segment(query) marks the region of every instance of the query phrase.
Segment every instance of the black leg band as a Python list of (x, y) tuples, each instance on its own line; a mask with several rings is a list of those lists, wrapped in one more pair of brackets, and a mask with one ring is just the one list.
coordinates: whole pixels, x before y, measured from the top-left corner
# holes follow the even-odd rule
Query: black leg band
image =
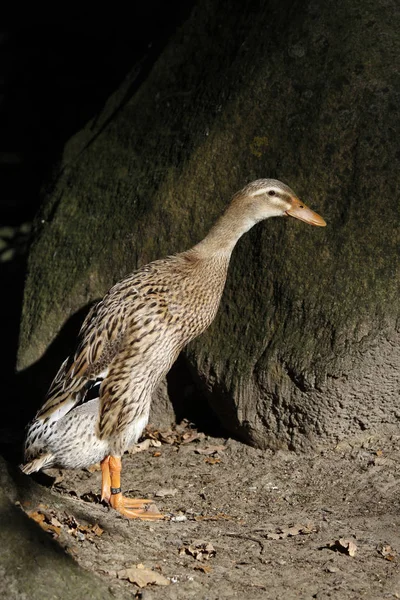
[(111, 487), (111, 494), (113, 495), (117, 495), (115, 494), (121, 493), (121, 488), (119, 487), (120, 488), (115, 488)]

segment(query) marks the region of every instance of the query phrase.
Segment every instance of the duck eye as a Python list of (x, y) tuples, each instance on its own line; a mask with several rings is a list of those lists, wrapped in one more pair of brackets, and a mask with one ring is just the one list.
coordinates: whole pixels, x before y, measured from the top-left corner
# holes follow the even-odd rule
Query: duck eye
[(275, 196), (275, 194), (276, 194), (274, 190), (270, 190), (268, 193), (269, 196)]

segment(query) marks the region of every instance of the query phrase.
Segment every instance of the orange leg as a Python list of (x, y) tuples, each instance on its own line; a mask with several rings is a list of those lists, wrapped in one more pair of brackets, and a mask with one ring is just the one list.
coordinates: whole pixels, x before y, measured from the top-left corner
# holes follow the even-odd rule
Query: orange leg
[[(121, 464), (121, 458), (116, 456), (109, 456), (104, 459), (101, 464), (103, 473), (102, 492), (106, 500), (106, 496), (109, 492), (111, 506), (124, 516), (128, 518), (138, 518), (144, 520), (156, 520), (163, 519), (163, 515), (157, 512), (145, 512), (144, 506), (154, 501), (147, 499), (127, 498), (122, 495), (120, 484)], [(107, 477), (109, 477), (109, 485)], [(105, 466), (107, 460), (107, 467)]]
[(111, 480), (109, 466), (109, 456), (107, 456), (101, 461), (102, 479), (101, 496), (101, 500), (110, 503), (111, 499)]

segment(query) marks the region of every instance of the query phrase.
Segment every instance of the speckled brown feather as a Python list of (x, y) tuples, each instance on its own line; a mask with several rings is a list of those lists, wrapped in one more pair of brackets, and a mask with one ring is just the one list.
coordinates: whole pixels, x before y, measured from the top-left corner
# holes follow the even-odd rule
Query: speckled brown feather
[[(168, 370), (184, 345), (208, 327), (215, 315), (226, 278), (228, 258), (201, 260), (193, 250), (162, 260), (153, 262), (116, 284), (98, 304), (91, 310), (82, 326), (75, 354), (64, 362), (50, 389), (45, 403), (36, 416), (44, 419), (74, 397), (77, 404), (88, 381), (95, 379), (106, 370), (107, 374), (100, 388), (101, 411), (98, 428), (100, 439), (107, 438), (123, 431), (129, 422), (143, 412), (143, 402)], [(140, 394), (144, 382), (146, 394)]]

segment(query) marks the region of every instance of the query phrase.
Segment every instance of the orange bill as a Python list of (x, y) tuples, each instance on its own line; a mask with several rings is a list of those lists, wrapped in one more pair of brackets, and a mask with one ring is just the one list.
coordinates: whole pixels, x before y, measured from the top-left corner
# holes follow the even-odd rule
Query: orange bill
[(303, 202), (296, 198), (292, 199), (292, 205), (290, 209), (286, 211), (286, 214), (293, 217), (312, 225), (317, 226), (326, 226), (325, 220), (319, 215), (306, 206)]

